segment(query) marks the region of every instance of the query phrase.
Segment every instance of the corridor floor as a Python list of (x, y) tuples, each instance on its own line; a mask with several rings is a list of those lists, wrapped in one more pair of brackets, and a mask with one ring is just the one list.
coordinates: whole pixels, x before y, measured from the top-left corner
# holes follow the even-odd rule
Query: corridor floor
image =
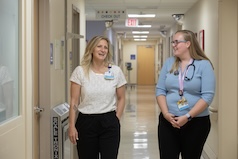
[(157, 136), (157, 132), (158, 118), (159, 110), (155, 98), (155, 86), (136, 86), (134, 87), (127, 87), (126, 96), (126, 105), (124, 114), (121, 120), (121, 142), (119, 152), (118, 159), (159, 159), (158, 141)]

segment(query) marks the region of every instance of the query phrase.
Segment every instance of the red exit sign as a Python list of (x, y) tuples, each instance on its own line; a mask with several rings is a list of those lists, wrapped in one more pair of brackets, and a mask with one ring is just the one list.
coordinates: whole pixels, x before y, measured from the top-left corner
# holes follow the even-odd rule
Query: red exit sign
[(137, 27), (138, 25), (138, 19), (134, 18), (128, 18), (130, 19), (126, 19), (125, 24), (127, 27)]

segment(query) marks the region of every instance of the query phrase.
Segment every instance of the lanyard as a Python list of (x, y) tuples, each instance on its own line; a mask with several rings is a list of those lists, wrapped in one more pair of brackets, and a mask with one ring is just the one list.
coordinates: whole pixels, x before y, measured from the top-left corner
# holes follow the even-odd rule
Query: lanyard
[(112, 67), (112, 65), (110, 64), (108, 64), (108, 70), (109, 74)]
[[(186, 69), (182, 74), (182, 70), (180, 68), (179, 73), (179, 95), (182, 97), (183, 96), (184, 82), (185, 75), (187, 74), (189, 68), (187, 66)], [(189, 65), (192, 63), (193, 59), (190, 59), (188, 66)]]

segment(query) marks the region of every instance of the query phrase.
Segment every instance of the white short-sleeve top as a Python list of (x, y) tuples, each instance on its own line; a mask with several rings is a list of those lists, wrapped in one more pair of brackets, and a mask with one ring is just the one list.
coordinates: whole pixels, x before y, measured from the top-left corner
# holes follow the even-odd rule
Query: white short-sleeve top
[(70, 78), (70, 81), (79, 84), (81, 87), (81, 101), (78, 107), (78, 109), (81, 113), (88, 114), (99, 114), (108, 112), (116, 110), (116, 88), (118, 88), (126, 84), (127, 83), (124, 75), (119, 66), (113, 65), (110, 71), (114, 74), (114, 79), (106, 79), (104, 78), (104, 74), (98, 74), (94, 72), (91, 69), (89, 72), (89, 78), (85, 76), (82, 66), (80, 66), (76, 67), (72, 74)]

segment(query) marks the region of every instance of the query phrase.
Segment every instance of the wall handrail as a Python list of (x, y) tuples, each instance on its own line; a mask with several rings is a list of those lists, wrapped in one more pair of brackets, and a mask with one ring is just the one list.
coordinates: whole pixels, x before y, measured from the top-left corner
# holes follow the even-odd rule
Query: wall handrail
[(209, 112), (210, 111), (213, 113), (218, 113), (218, 109), (215, 108), (210, 106), (209, 108)]

